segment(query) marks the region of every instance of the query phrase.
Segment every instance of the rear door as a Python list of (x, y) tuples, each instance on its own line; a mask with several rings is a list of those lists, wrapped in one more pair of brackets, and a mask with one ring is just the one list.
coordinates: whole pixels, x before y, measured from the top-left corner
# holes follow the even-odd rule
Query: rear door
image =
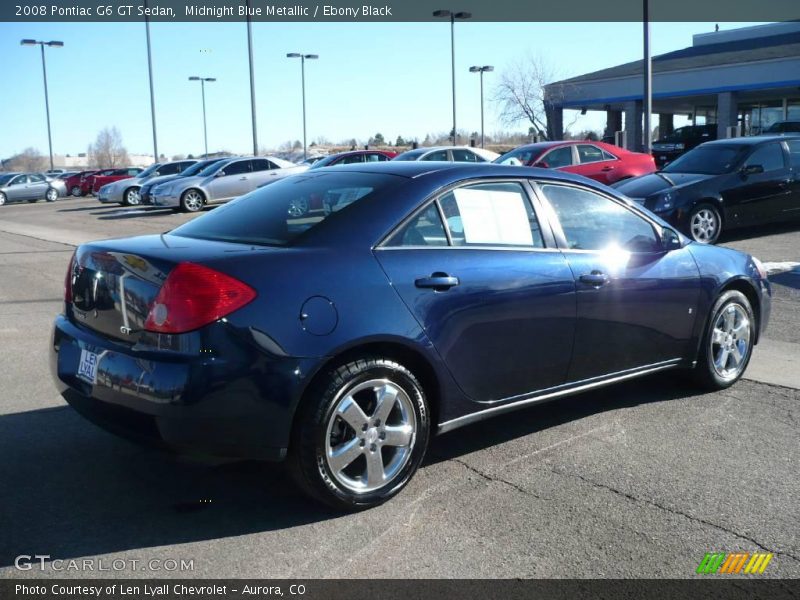
[(557, 218), (556, 238), (571, 268), (577, 290), (577, 315), (574, 351), (567, 381), (573, 383), (635, 369), (672, 364), (689, 355), (699, 296), (699, 274), (695, 261), (686, 248), (663, 251), (658, 229), (654, 224), (619, 200), (585, 188), (561, 183), (542, 182), (539, 189)]
[[(731, 180), (736, 183), (728, 190), (724, 190), (723, 195), (729, 210), (735, 210), (739, 215), (739, 222), (744, 225), (760, 223), (781, 218), (784, 207), (789, 203), (791, 175), (782, 143), (776, 141), (757, 146), (743, 164), (742, 173)], [(764, 171), (757, 173), (745, 173), (749, 167), (760, 167)]]
[(577, 144), (576, 147), (578, 163), (571, 167), (567, 167), (562, 170), (582, 175), (606, 184), (609, 184), (616, 180), (615, 173), (619, 165), (620, 160), (606, 152), (597, 146), (590, 144)]
[(28, 175), (28, 188), (27, 197), (30, 199), (40, 199), (45, 198), (48, 188), (49, 190), (50, 185), (46, 178), (42, 175), (33, 173)]
[(562, 384), (567, 374), (574, 332), (575, 286), (566, 258), (553, 246), (552, 233), (540, 226), (526, 184), (519, 181), (491, 181), (483, 180), (443, 191), (436, 199), (427, 203), (375, 251), (378, 259), (401, 298), (418, 321), (464, 392), (475, 401), (487, 402), (516, 397)]
[(800, 139), (787, 139), (785, 142), (788, 153), (790, 173), (788, 179), (788, 189), (789, 193), (785, 197), (781, 207), (783, 214), (790, 218), (800, 217)]
[(280, 174), (280, 168), (276, 165), (267, 159), (260, 158), (251, 160), (252, 173), (250, 177), (247, 192), (251, 191), (273, 179), (279, 178)]

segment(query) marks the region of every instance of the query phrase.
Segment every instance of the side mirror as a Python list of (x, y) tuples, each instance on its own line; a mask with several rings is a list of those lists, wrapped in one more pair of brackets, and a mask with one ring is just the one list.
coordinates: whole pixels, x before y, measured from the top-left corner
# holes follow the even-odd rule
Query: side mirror
[(224, 170), (219, 170), (221, 171), (217, 171), (214, 176), (216, 178), (225, 176), (225, 174)]
[(662, 247), (665, 252), (667, 252), (681, 248), (682, 244), (680, 237), (674, 230), (664, 227), (661, 236)]
[(742, 168), (741, 173), (746, 176), (748, 175), (759, 174), (764, 172), (763, 165), (757, 164), (747, 165)]
[(543, 161), (538, 161), (532, 166), (536, 167), (545, 168), (549, 168), (549, 166), (547, 162)]

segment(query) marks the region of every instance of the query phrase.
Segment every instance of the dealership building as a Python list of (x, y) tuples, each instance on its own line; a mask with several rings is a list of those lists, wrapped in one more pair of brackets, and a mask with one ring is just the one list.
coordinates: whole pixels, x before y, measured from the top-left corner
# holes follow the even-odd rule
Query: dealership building
[[(675, 116), (688, 117), (693, 124), (716, 124), (718, 138), (758, 134), (775, 122), (785, 120), (800, 120), (800, 22), (783, 22), (765, 25), (693, 35), (693, 46), (652, 58), (652, 88), (653, 126), (658, 125), (660, 136), (673, 130)], [(550, 139), (562, 139), (564, 109), (606, 112), (605, 136), (615, 137), (621, 145), (633, 150), (643, 148), (643, 61), (639, 60), (545, 85), (545, 105)]]

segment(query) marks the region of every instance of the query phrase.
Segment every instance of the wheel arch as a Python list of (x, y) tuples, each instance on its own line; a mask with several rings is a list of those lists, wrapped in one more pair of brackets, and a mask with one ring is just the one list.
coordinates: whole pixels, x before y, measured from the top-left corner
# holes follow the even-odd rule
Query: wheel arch
[(750, 303), (755, 318), (754, 331), (755, 336), (754, 345), (758, 343), (760, 335), (761, 311), (760, 297), (757, 290), (751, 281), (743, 277), (738, 277), (728, 281), (719, 290), (717, 297), (728, 291), (738, 291), (744, 294)]
[(333, 370), (349, 362), (366, 357), (380, 357), (398, 362), (412, 372), (419, 380), (425, 394), (430, 412), (431, 431), (435, 433), (439, 420), (442, 391), (440, 379), (431, 361), (419, 350), (397, 340), (377, 340), (360, 342), (342, 349), (319, 366), (306, 385), (295, 407), (292, 417), (292, 430), (294, 431), (303, 405), (308, 401), (309, 396), (319, 389), (320, 382)]

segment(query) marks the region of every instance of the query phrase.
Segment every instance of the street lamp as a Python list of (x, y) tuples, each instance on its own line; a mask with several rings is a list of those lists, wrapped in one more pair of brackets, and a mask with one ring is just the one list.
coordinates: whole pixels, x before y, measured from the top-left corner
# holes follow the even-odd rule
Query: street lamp
[(207, 133), (206, 118), (206, 114), (205, 97), (204, 88), (205, 82), (213, 82), (217, 79), (208, 77), (203, 78), (198, 76), (190, 76), (188, 81), (200, 81), (201, 85), (202, 102), (203, 112), (204, 143), (205, 151), (205, 156), (208, 157)]
[(307, 157), (306, 118), (305, 86), (304, 64), (306, 59), (307, 60), (319, 59), (319, 55), (315, 54), (310, 54), (294, 53), (286, 53), (287, 58), (301, 58), (301, 75), (302, 97), (303, 121), (303, 147), (304, 161)]
[(22, 39), (20, 45), (29, 46), (39, 45), (41, 49), (42, 64), (45, 96), (48, 137), (50, 168), (51, 172), (54, 169), (50, 119), (49, 110), (49, 102), (47, 80), (44, 46), (57, 47), (64, 47), (63, 41), (51, 41), (47, 42), (30, 39)]
[(484, 111), (483, 78), (484, 72), (490, 72), (494, 70), (494, 66), (487, 65), (485, 66), (473, 66), (469, 68), (470, 73), (480, 73), (480, 91), (481, 113), (481, 148), (484, 148)]
[(455, 62), (454, 27), (455, 19), (464, 20), (471, 18), (471, 13), (467, 12), (456, 12), (449, 10), (437, 10), (432, 13), (433, 17), (442, 18), (449, 18), (451, 25), (451, 57), (452, 79), (452, 102), (453, 122), (452, 133), (453, 145), (456, 145), (457, 132), (456, 131), (456, 85)]

